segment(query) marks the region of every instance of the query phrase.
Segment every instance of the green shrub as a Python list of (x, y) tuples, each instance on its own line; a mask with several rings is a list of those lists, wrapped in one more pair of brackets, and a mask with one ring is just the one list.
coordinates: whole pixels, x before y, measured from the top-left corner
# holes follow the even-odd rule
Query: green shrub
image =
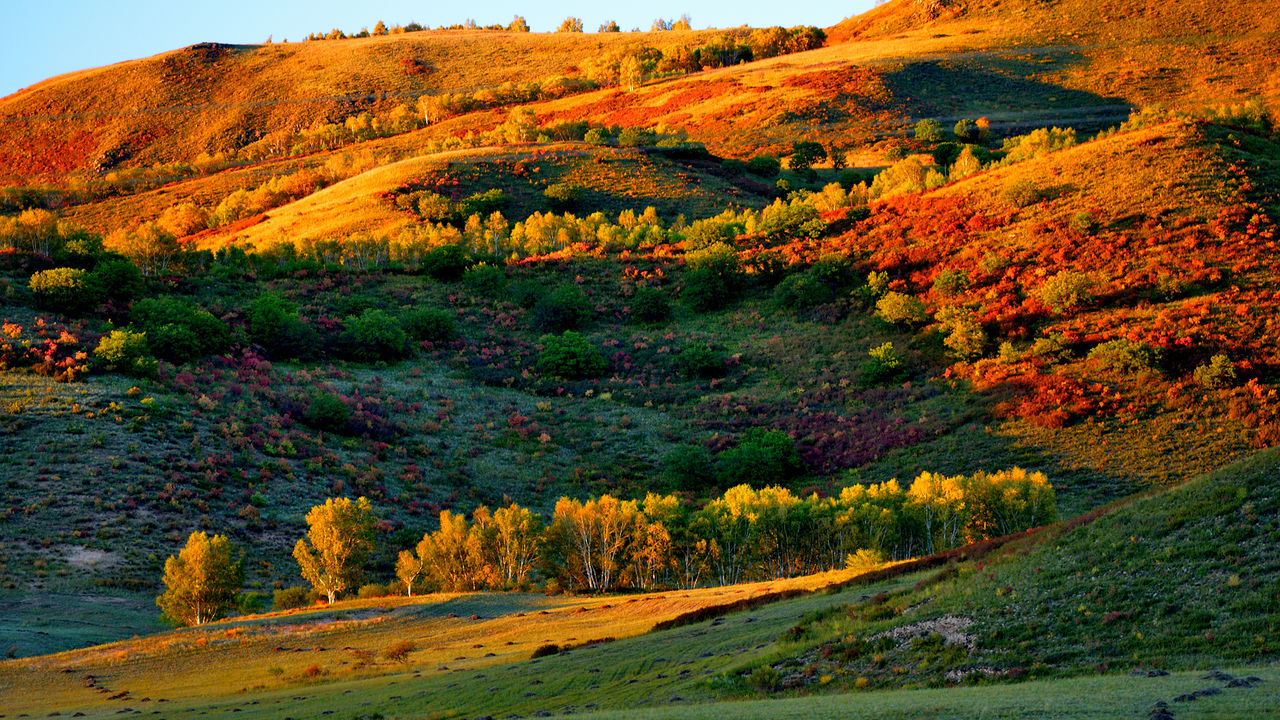
[(621, 130), (618, 136), (618, 145), (624, 147), (646, 147), (653, 146), (657, 141), (655, 130), (650, 128), (628, 127)]
[(1197, 383), (1203, 387), (1212, 389), (1226, 387), (1233, 385), (1238, 381), (1238, 375), (1234, 365), (1226, 354), (1215, 354), (1210, 358), (1209, 362), (1196, 367), (1192, 375)]
[(535, 659), (558, 654), (560, 651), (560, 647), (555, 644), (545, 644), (536, 648), (531, 655), (531, 659)]
[(318, 332), (299, 317), (297, 304), (271, 293), (267, 293), (258, 297), (246, 307), (245, 314), (250, 340), (266, 349), (269, 356), (287, 358), (305, 358), (316, 354), (320, 344)]
[(1016, 181), (1004, 189), (1002, 196), (1007, 203), (1015, 207), (1025, 207), (1039, 201), (1045, 197), (1044, 192), (1033, 182), (1025, 179)]
[(1031, 351), (1034, 356), (1053, 362), (1058, 362), (1071, 358), (1071, 352), (1061, 334), (1054, 333), (1046, 337), (1037, 338), (1032, 346)]
[(476, 193), (462, 200), (457, 203), (457, 211), (460, 222), (464, 221), (472, 215), (479, 215), (484, 218), (505, 208), (508, 202), (508, 198), (503, 190), (495, 188), (480, 193)]
[(1098, 221), (1092, 212), (1086, 211), (1081, 211), (1074, 214), (1069, 222), (1069, 227), (1083, 235), (1090, 236), (1097, 232), (1100, 226)]
[(755, 428), (744, 433), (737, 446), (723, 452), (718, 456), (716, 466), (716, 477), (722, 488), (745, 483), (759, 485), (782, 483), (800, 474), (803, 465), (792, 438), (783, 432)]
[(663, 474), (673, 487), (681, 490), (695, 492), (713, 486), (715, 482), (715, 470), (713, 457), (708, 449), (700, 444), (677, 445), (663, 457)]
[(561, 331), (580, 328), (592, 319), (594, 312), (594, 308), (584, 292), (576, 285), (561, 285), (544, 297), (537, 301), (533, 308), (533, 321), (536, 326), (544, 330)]
[(135, 376), (149, 376), (154, 373), (157, 363), (150, 355), (145, 334), (118, 329), (101, 338), (94, 352), (95, 358), (109, 370)]
[(1138, 342), (1125, 338), (1120, 338), (1097, 345), (1088, 354), (1087, 359), (1113, 372), (1141, 372), (1155, 369), (1160, 361), (1160, 353), (1158, 349), (1146, 343)]
[(87, 272), (81, 269), (64, 267), (37, 272), (30, 276), (29, 286), (37, 307), (69, 314), (78, 313), (96, 306), (98, 301), (89, 291), (86, 285)]
[(611, 140), (611, 136), (607, 129), (599, 127), (595, 127), (588, 130), (584, 136), (584, 141), (593, 145), (602, 145), (606, 144)]
[(914, 129), (914, 134), (916, 139), (921, 142), (930, 143), (939, 143), (942, 139), (942, 129), (940, 124), (935, 120), (927, 118), (917, 122)]
[(771, 156), (764, 155), (753, 157), (746, 162), (745, 167), (747, 172), (763, 177), (775, 177), (781, 172), (781, 163), (778, 158)]
[(725, 356), (706, 343), (689, 343), (684, 345), (675, 357), (675, 365), (680, 375), (686, 378), (709, 378), (724, 375)]
[(457, 337), (457, 327), (452, 314), (446, 311), (433, 308), (418, 308), (405, 313), (402, 318), (402, 325), (404, 329), (412, 339), (420, 341), (429, 341), (434, 343), (451, 341)]
[(860, 383), (866, 386), (872, 386), (897, 383), (907, 376), (905, 365), (897, 354), (891, 341), (868, 350), (868, 356), (861, 368)]
[(646, 286), (638, 288), (630, 301), (628, 319), (634, 322), (649, 324), (656, 324), (664, 322), (670, 319), (672, 315), (672, 309), (667, 294), (656, 288)]
[(878, 271), (871, 271), (866, 278), (865, 284), (855, 292), (868, 302), (875, 302), (884, 296), (888, 291), (890, 279), (886, 272)]
[(917, 325), (922, 324), (928, 320), (929, 316), (924, 304), (921, 300), (911, 295), (898, 292), (889, 292), (876, 302), (876, 315), (889, 324)]
[(306, 424), (318, 429), (341, 433), (346, 432), (351, 418), (351, 410), (341, 397), (331, 392), (317, 390), (312, 395), (303, 416), (303, 420)]
[(970, 287), (970, 279), (967, 271), (960, 269), (943, 269), (934, 279), (933, 288), (936, 293), (945, 296), (952, 296), (960, 294)]
[(441, 281), (450, 282), (459, 280), (471, 263), (464, 247), (454, 244), (437, 246), (425, 254), (421, 262), (422, 271), (433, 278)]
[(497, 297), (505, 287), (507, 279), (505, 270), (502, 266), (486, 262), (475, 265), (467, 269), (463, 276), (464, 283), (474, 292), (480, 295), (491, 297)]
[(791, 275), (783, 279), (774, 289), (773, 298), (775, 303), (781, 307), (791, 309), (804, 309), (827, 303), (834, 299), (835, 295), (833, 288), (810, 272), (804, 272)]
[(1053, 311), (1061, 314), (1082, 306), (1092, 300), (1096, 282), (1087, 274), (1063, 270), (1046, 280), (1037, 293), (1038, 298)]
[(357, 599), (369, 599), (389, 596), (395, 594), (390, 591), (386, 585), (375, 583), (369, 583), (360, 586), (357, 591)]
[(527, 309), (532, 308), (540, 301), (549, 294), (546, 282), (538, 278), (528, 277), (513, 283), (508, 289), (508, 297), (520, 306)]
[(742, 282), (741, 268), (736, 252), (730, 245), (717, 243), (686, 256), (688, 267), (685, 273), (682, 299), (695, 311), (715, 310), (725, 307), (738, 297)]
[(127, 259), (119, 258), (98, 262), (85, 278), (85, 287), (96, 301), (111, 300), (123, 304), (131, 302), (142, 295), (145, 287), (143, 276), (139, 268)]
[(937, 319), (946, 334), (943, 343), (957, 359), (966, 360), (982, 355), (986, 348), (987, 337), (981, 324), (968, 309), (949, 305), (938, 312)]
[(305, 607), (310, 604), (309, 593), (309, 589), (305, 587), (297, 586), (286, 588), (273, 591), (273, 610), (285, 610)]
[(368, 361), (400, 359), (408, 354), (408, 336), (398, 319), (382, 309), (367, 309), (358, 316), (349, 316), (345, 318), (342, 336), (343, 349), (348, 356), (358, 360)]
[(780, 674), (776, 669), (769, 665), (762, 665), (751, 672), (747, 679), (750, 686), (763, 693), (775, 692), (780, 686), (781, 682)]
[(170, 296), (139, 300), (132, 308), (132, 323), (146, 335), (151, 354), (177, 363), (181, 363), (222, 352), (229, 348), (231, 339), (229, 330), (221, 320), (187, 300)]
[(608, 362), (603, 353), (578, 332), (568, 330), (560, 335), (544, 335), (539, 339), (542, 347), (536, 367), (540, 374), (571, 380), (576, 380), (601, 376), (608, 368)]
[(584, 197), (584, 190), (581, 186), (569, 183), (556, 183), (546, 188), (543, 193), (552, 211), (557, 212), (567, 212), (575, 209)]

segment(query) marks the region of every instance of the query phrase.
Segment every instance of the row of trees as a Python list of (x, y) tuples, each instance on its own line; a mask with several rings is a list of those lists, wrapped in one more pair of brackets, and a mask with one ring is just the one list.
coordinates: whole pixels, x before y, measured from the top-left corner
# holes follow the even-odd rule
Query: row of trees
[[(674, 495), (649, 494), (642, 500), (624, 500), (605, 495), (583, 501), (562, 496), (548, 521), (515, 503), (492, 511), (480, 506), (469, 517), (443, 510), (438, 531), (426, 533), (413, 549), (399, 552), (395, 574), (405, 593), (520, 588), (542, 583), (549, 589), (591, 592), (730, 584), (787, 577), (896, 558), (926, 554), (1052, 522), (1057, 516), (1053, 489), (1043, 474), (1015, 469), (956, 477), (924, 472), (905, 490), (896, 482), (845, 487), (836, 497), (800, 496), (783, 487), (736, 486), (697, 509)], [(367, 499), (332, 498), (307, 513), (308, 537), (299, 540), (292, 551), (304, 578), (330, 602), (361, 583), (364, 568), (376, 549), (374, 510)], [(225, 537), (193, 533), (186, 548), (166, 563), (164, 581), (169, 590), (156, 601), (171, 620), (194, 625), (231, 608), (241, 575)]]

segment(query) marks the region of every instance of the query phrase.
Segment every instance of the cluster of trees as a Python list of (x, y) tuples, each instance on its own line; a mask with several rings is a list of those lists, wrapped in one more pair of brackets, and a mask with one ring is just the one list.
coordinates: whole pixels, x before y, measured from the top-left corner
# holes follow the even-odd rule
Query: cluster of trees
[[(924, 472), (905, 491), (896, 481), (847, 487), (834, 497), (800, 496), (779, 485), (757, 489), (740, 484), (697, 509), (674, 495), (649, 494), (642, 500), (624, 500), (605, 495), (583, 501), (562, 496), (548, 520), (514, 503), (493, 511), (481, 506), (469, 516), (442, 511), (439, 530), (426, 533), (413, 549), (399, 552), (395, 573), (404, 592), (525, 588), (540, 582), (550, 589), (597, 592), (627, 589), (685, 588), (788, 577), (881, 560), (930, 553), (1056, 521), (1054, 491), (1043, 474), (1016, 469), (954, 477)], [(307, 513), (308, 535), (296, 543), (293, 554), (305, 579), (330, 602), (360, 584), (365, 565), (375, 550), (376, 518), (368, 499), (332, 498)], [(186, 548), (166, 563), (164, 581), (168, 590), (156, 601), (173, 621), (198, 625), (233, 607), (241, 572), (225, 537), (192, 533)]]
[[(339, 40), (353, 38), (364, 38), (375, 36), (393, 35), (423, 31), (430, 29), (414, 21), (402, 26), (397, 24), (388, 28), (383, 21), (379, 20), (371, 32), (366, 26), (356, 33), (348, 34), (339, 29), (335, 28), (326, 33), (311, 33), (304, 38), (308, 41), (329, 40)], [(511, 23), (505, 25), (495, 24), (480, 26), (472, 19), (468, 19), (464, 23), (437, 27), (438, 30), (479, 29), (499, 31), (524, 32), (529, 32), (530, 28), (522, 16), (515, 15)]]

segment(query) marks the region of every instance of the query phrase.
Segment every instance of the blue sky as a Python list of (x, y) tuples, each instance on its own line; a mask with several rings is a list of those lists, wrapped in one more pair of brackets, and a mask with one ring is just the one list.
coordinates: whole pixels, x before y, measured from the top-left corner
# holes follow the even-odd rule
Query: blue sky
[(652, 0), (642, 3), (613, 3), (579, 0), (560, 2), (473, 0), (469, 2), (432, 2), (401, 0), (219, 0), (215, 2), (174, 0), (5, 0), (0, 5), (0, 98), (53, 75), (147, 56), (199, 42), (260, 43), (267, 38), (299, 40), (309, 33), (337, 28), (352, 33), (381, 19), (389, 25), (415, 21), (426, 26), (460, 23), (470, 18), (482, 25), (509, 22), (516, 13), (525, 17), (534, 31), (551, 31), (568, 15), (582, 18), (588, 31), (614, 19), (626, 30), (636, 26), (646, 30), (656, 18), (674, 19), (687, 12), (695, 28), (740, 26), (801, 25), (829, 26), (872, 7), (874, 0), (801, 0), (760, 2), (721, 0)]

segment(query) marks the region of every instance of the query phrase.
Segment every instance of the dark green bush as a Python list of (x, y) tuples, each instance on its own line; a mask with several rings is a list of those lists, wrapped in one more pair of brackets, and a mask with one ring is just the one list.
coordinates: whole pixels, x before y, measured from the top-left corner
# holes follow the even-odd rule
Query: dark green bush
[(628, 319), (633, 322), (649, 324), (655, 324), (664, 322), (672, 316), (672, 309), (666, 293), (656, 288), (644, 286), (637, 289), (634, 294), (629, 305)]
[(757, 486), (782, 483), (800, 474), (803, 469), (803, 464), (792, 439), (786, 433), (755, 428), (744, 433), (737, 446), (723, 452), (718, 456), (716, 466), (716, 477), (722, 488), (747, 483)]
[(907, 376), (906, 367), (895, 351), (892, 342), (886, 342), (881, 345), (870, 349), (868, 355), (861, 368), (860, 383), (865, 386), (871, 386), (893, 384), (901, 381)]
[(784, 308), (793, 309), (805, 309), (833, 301), (836, 292), (827, 284), (809, 272), (803, 272), (788, 276), (779, 283), (774, 290), (773, 298), (775, 303)]
[(480, 295), (491, 297), (497, 297), (505, 286), (507, 281), (505, 269), (501, 265), (485, 262), (473, 266), (466, 270), (463, 276), (464, 283), (474, 292)]
[(305, 587), (297, 586), (286, 588), (273, 591), (273, 610), (285, 610), (305, 607), (310, 604), (309, 589)]
[(403, 315), (402, 326), (412, 339), (420, 341), (429, 341), (434, 343), (451, 341), (457, 337), (457, 327), (452, 314), (446, 311), (432, 308), (420, 308), (411, 310)]
[(728, 244), (718, 243), (687, 256), (688, 268), (685, 273), (682, 297), (685, 303), (697, 311), (716, 310), (727, 306), (737, 298), (742, 286), (742, 273), (736, 252)]
[(345, 317), (342, 338), (343, 349), (348, 356), (361, 361), (392, 360), (404, 357), (409, 353), (408, 336), (398, 319), (382, 309), (369, 309), (356, 316)]
[(144, 280), (140, 269), (127, 259), (115, 258), (96, 263), (85, 279), (85, 287), (97, 302), (111, 300), (121, 304), (127, 304), (141, 296), (145, 288)]
[(269, 293), (259, 296), (245, 308), (246, 323), (251, 341), (264, 348), (270, 357), (291, 358), (309, 358), (318, 352), (320, 341), (318, 332), (300, 318), (297, 304), (274, 294)]
[(560, 651), (560, 647), (555, 644), (545, 644), (536, 648), (531, 655), (531, 659), (535, 659), (558, 654)]
[(672, 486), (681, 490), (695, 492), (711, 487), (715, 484), (715, 469), (713, 457), (705, 446), (698, 444), (678, 445), (667, 453), (663, 460), (663, 473)]
[(569, 183), (556, 183), (546, 188), (543, 193), (552, 211), (561, 213), (574, 210), (581, 201), (585, 193), (581, 186)]
[(707, 343), (695, 343), (684, 344), (674, 360), (677, 370), (682, 377), (689, 378), (706, 378), (719, 377), (725, 373), (725, 358), (724, 354), (715, 350)]
[(547, 283), (539, 278), (529, 277), (513, 283), (508, 289), (507, 296), (520, 306), (527, 309), (532, 308), (540, 301), (549, 294)]
[(141, 300), (134, 304), (131, 313), (134, 326), (145, 333), (151, 353), (156, 356), (179, 364), (188, 361), (226, 351), (230, 346), (231, 338), (228, 328), (221, 320), (187, 300), (171, 296), (164, 296)]
[(79, 313), (97, 306), (97, 300), (89, 291), (86, 284), (87, 272), (81, 269), (64, 267), (36, 272), (30, 277), (29, 286), (37, 306), (41, 308), (69, 314)]
[(507, 204), (508, 199), (503, 190), (495, 188), (484, 192), (474, 194), (462, 200), (457, 203), (457, 211), (459, 222), (465, 222), (472, 214), (477, 214), (484, 218), (505, 208)]
[(597, 377), (603, 374), (608, 368), (608, 361), (600, 350), (593, 345), (582, 335), (574, 331), (567, 331), (560, 335), (543, 335), (540, 340), (542, 347), (536, 367), (537, 371), (544, 375), (574, 380)]
[(755, 156), (746, 162), (745, 167), (747, 172), (764, 177), (775, 177), (781, 172), (781, 163), (778, 158), (770, 156)]
[(463, 246), (450, 244), (438, 246), (425, 254), (421, 262), (422, 272), (440, 281), (451, 282), (459, 280), (472, 262)]
[(351, 410), (341, 397), (331, 392), (317, 390), (312, 395), (303, 416), (303, 421), (307, 424), (318, 429), (341, 433), (346, 432), (351, 418)]
[(534, 305), (532, 313), (535, 326), (544, 330), (561, 331), (580, 328), (592, 319), (594, 310), (590, 301), (577, 285), (561, 285), (540, 300)]

